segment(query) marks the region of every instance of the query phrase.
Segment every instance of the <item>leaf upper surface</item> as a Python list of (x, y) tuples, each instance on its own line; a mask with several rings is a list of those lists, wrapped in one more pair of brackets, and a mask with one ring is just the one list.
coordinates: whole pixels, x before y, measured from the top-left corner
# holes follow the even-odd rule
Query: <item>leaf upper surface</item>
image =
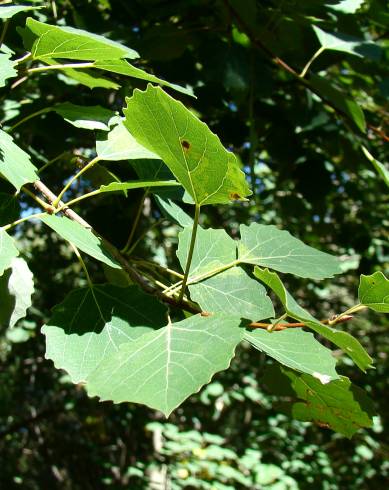
[(0, 325), (4, 327), (13, 327), (19, 319), (23, 318), (26, 314), (27, 309), (31, 306), (31, 297), (34, 291), (34, 287), (33, 276), (24, 259), (20, 258), (13, 258), (11, 262), (10, 267), (0, 278)]
[(90, 396), (97, 396), (102, 400), (111, 400), (116, 403), (125, 402), (138, 402), (161, 411), (167, 416), (190, 395), (198, 391), (201, 387), (209, 382), (214, 374), (229, 367), (235, 348), (242, 338), (242, 330), (239, 326), (239, 319), (224, 315), (215, 315), (211, 317), (196, 315), (180, 322), (174, 323), (144, 335), (139, 339), (121, 345), (118, 352), (108, 358), (88, 377), (86, 387)]
[(159, 87), (148, 85), (146, 91), (135, 90), (132, 97), (127, 99), (127, 108), (123, 111), (126, 117), (124, 124), (139, 143), (158, 155), (166, 164), (188, 192), (198, 205), (225, 203), (238, 199), (244, 199), (250, 192), (243, 173), (239, 168), (235, 155), (225, 149), (216, 135), (181, 103), (171, 97)]
[(190, 285), (189, 288), (192, 300), (196, 301), (201, 307), (203, 311), (214, 312), (223, 312), (234, 316), (251, 320), (260, 320), (274, 316), (274, 310), (273, 305), (263, 286), (253, 279), (240, 267), (234, 267), (216, 275), (197, 283)]
[[(236, 260), (236, 243), (223, 229), (209, 229), (205, 230), (199, 226), (197, 232), (197, 237), (194, 249), (190, 270), (190, 280), (193, 281), (199, 276), (213, 269), (217, 269), (232, 263)], [(190, 227), (186, 227), (179, 234), (179, 243), (177, 251), (177, 256), (183, 269), (185, 269), (189, 248), (190, 241), (192, 232)]]
[(244, 338), (254, 346), (279, 362), (284, 365), (295, 370), (312, 375), (324, 384), (339, 377), (335, 369), (336, 361), (330, 350), (323, 346), (314, 338), (313, 334), (296, 329), (288, 329), (269, 333), (268, 331), (260, 329), (256, 329), (252, 331), (246, 331)]
[(8, 78), (13, 78), (17, 76), (17, 71), (14, 66), (14, 62), (9, 58), (11, 58), (11, 54), (7, 53), (0, 53), (0, 87), (4, 87), (6, 84), (6, 80), (10, 79)]
[(30, 156), (15, 144), (12, 137), (4, 131), (0, 129), (0, 172), (18, 191), (24, 184), (36, 181), (39, 177), (38, 176), (36, 167), (31, 163)]
[(83, 30), (70, 27), (62, 27), (50, 25), (28, 18), (26, 22), (26, 30), (30, 31), (28, 35), (24, 35), (25, 48), (32, 52), (33, 59), (39, 59), (43, 61), (47, 58), (52, 59), (64, 59), (87, 60), (95, 61), (100, 60), (107, 60), (125, 58), (133, 59), (139, 57), (137, 52), (117, 42), (111, 40), (103, 36), (94, 34)]
[(372, 402), (363, 390), (352, 384), (348, 378), (342, 377), (325, 385), (321, 384), (318, 380), (311, 376), (304, 374), (299, 375), (291, 371), (283, 369), (283, 372), (290, 378), (292, 386), (297, 395), (303, 401), (292, 404), (291, 410), (293, 417), (305, 421), (312, 421), (319, 424), (327, 426), (349, 438), (361, 428), (368, 428), (372, 426), (372, 418), (374, 411)]
[(64, 216), (62, 218), (55, 215), (44, 215), (41, 219), (44, 223), (55, 231), (64, 239), (73, 243), (78, 248), (89, 255), (102, 262), (114, 268), (120, 268), (120, 266), (117, 262), (104, 247), (100, 238), (93, 234), (91, 230), (83, 227), (82, 225)]
[(282, 302), (288, 315), (293, 318), (304, 323), (308, 327), (320, 335), (329, 340), (339, 347), (350, 356), (350, 357), (360, 369), (364, 371), (372, 365), (372, 360), (358, 340), (348, 333), (337, 330), (321, 323), (317, 320), (308, 312), (297, 303), (286, 289), (277, 274), (266, 270), (262, 270), (256, 267), (253, 274), (272, 289)]
[(68, 102), (58, 104), (51, 109), (54, 111), (75, 127), (91, 130), (98, 130), (109, 131), (110, 128), (108, 124), (114, 113), (110, 110), (100, 106), (81, 106)]
[(358, 291), (359, 301), (364, 305), (376, 311), (383, 313), (389, 313), (389, 279), (386, 278), (382, 272), (378, 271), (369, 276), (361, 274), (360, 283)]
[(15, 15), (21, 12), (37, 9), (41, 8), (43, 7), (37, 6), (38, 7), (33, 6), (19, 5), (11, 6), (4, 5), (0, 6), (0, 19), (4, 19), (5, 20), (11, 18)]
[(12, 262), (12, 259), (18, 256), (19, 252), (14, 243), (13, 239), (4, 229), (0, 228), (0, 277), (4, 272), (5, 270), (9, 268)]
[(243, 225), (240, 226), (241, 234), (241, 240), (238, 247), (238, 255), (239, 261), (271, 268), (286, 273), (290, 273), (301, 277), (305, 277), (315, 279), (321, 279), (330, 277), (341, 272), (338, 261), (335, 257), (308, 246), (291, 235), (287, 231), (279, 229), (272, 225), (265, 225), (253, 223), (249, 226)]
[(58, 368), (66, 369), (74, 382), (85, 381), (88, 375), (95, 369), (111, 354), (118, 351), (119, 347), (122, 343), (133, 341), (153, 329), (159, 327), (166, 322), (166, 308), (154, 298), (142, 292), (135, 286), (125, 288), (107, 284), (78, 289), (71, 292), (62, 303), (54, 308), (52, 317), (42, 329), (46, 339), (46, 358), (51, 359)]

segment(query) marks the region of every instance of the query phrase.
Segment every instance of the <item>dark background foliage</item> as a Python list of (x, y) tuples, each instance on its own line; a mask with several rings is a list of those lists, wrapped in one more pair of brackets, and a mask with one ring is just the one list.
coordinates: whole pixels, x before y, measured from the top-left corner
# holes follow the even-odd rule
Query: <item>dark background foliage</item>
[[(320, 284), (289, 280), (296, 297), (315, 314), (325, 318), (355, 303), (359, 274), (388, 268), (388, 190), (360, 149), (361, 140), (379, 160), (385, 161), (385, 126), (388, 121), (386, 99), (389, 91), (388, 48), (379, 61), (328, 51), (313, 63), (310, 73), (319, 73), (364, 109), (368, 128), (365, 136), (274, 60), (276, 55), (298, 72), (320, 46), (312, 30), (313, 21), (326, 30), (377, 40), (387, 49), (389, 17), (384, 0), (368, 0), (352, 15), (335, 9), (338, 0), (283, 1), (155, 0), (62, 0), (47, 2), (35, 17), (46, 22), (65, 24), (105, 35), (137, 50), (141, 57), (138, 65), (172, 82), (192, 86), (198, 99), (173, 94), (194, 110), (239, 158), (255, 193), (249, 203), (205, 208), (203, 226), (224, 227), (235, 237), (238, 224), (256, 221), (281, 226), (311, 245), (353, 259), (344, 275)], [(15, 231), (36, 281), (33, 306), (14, 334), (0, 331), (0, 487), (5, 489), (196, 488), (342, 489), (387, 488), (389, 472), (387, 390), (389, 342), (384, 318), (369, 313), (344, 326), (356, 335), (374, 358), (376, 368), (365, 375), (340, 356), (341, 371), (371, 394), (378, 412), (373, 429), (360, 431), (351, 441), (320, 427), (291, 420), (268, 392), (264, 369), (272, 363), (243, 347), (229, 371), (217, 375), (210, 385), (175, 411), (168, 421), (146, 407), (127, 404), (116, 406), (87, 398), (81, 386), (74, 386), (44, 358), (44, 340), (39, 330), (53, 307), (74, 287), (84, 283), (82, 272), (65, 244), (38, 224), (28, 222)], [(44, 107), (66, 101), (82, 105), (99, 105), (121, 111), (125, 96), (144, 82), (117, 77), (121, 87), (118, 91), (81, 87), (54, 72), (32, 77), (14, 89), (1, 89), (0, 121), (7, 126)], [(84, 157), (93, 156), (94, 134), (71, 127), (53, 112), (26, 122), (16, 130), (18, 144), (31, 153), (37, 166), (59, 157), (45, 172), (45, 179), (56, 192)], [(134, 190), (127, 199), (121, 196), (98, 197), (77, 209), (97, 230), (123, 247), (142, 195)], [(137, 248), (138, 257), (165, 257), (169, 264), (175, 264), (176, 227), (165, 221), (147, 234)], [(127, 162), (100, 167), (72, 189), (70, 198), (103, 182), (108, 168), (124, 179), (135, 175)], [(12, 20), (5, 42), (22, 56), (21, 41), (14, 28), (24, 22), (23, 13)], [(147, 201), (139, 232), (160, 218), (160, 211), (153, 201)], [(105, 281), (103, 270), (91, 260), (87, 262), (95, 281)], [(21, 212), (31, 211), (32, 202), (25, 196)], [(0, 191), (13, 192), (2, 181)]]

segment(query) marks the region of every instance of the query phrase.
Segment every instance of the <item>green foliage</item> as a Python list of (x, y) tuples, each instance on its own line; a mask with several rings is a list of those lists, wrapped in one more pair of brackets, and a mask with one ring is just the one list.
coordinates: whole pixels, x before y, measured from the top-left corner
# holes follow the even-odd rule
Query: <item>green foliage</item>
[[(324, 488), (382, 488), (387, 477), (385, 387), (389, 351), (383, 314), (388, 312), (387, 263), (387, 220), (386, 116), (388, 44), (385, 37), (389, 19), (382, 1), (349, 0), (262, 2), (167, 2), (147, 0), (129, 5), (115, 0), (57, 0), (36, 11), (21, 5), (0, 5), (0, 124), (0, 454), (0, 486), (32, 488), (152, 488), (160, 482), (173, 488)], [(378, 418), (365, 392), (363, 386), (376, 405)], [(359, 276), (359, 302), (354, 301)]]

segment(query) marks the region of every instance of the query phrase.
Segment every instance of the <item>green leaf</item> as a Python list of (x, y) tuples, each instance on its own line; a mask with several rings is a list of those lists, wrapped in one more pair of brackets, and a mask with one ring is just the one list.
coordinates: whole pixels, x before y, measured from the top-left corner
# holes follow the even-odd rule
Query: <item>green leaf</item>
[(121, 44), (110, 40), (104, 36), (93, 34), (84, 30), (67, 27), (54, 26), (39, 22), (29, 17), (26, 22), (26, 27), (23, 33), (22, 32), (25, 48), (31, 52), (34, 59), (38, 59), (44, 61), (47, 59), (61, 59), (88, 60), (93, 61), (126, 58), (134, 59), (139, 57), (138, 53), (132, 49), (128, 48)]
[(55, 231), (64, 239), (73, 243), (78, 248), (87, 254), (104, 263), (114, 268), (120, 268), (120, 265), (116, 261), (104, 247), (100, 238), (93, 234), (91, 230), (84, 227), (80, 224), (64, 216), (62, 218), (55, 215), (44, 215), (41, 219), (44, 223)]
[(342, 272), (338, 261), (335, 257), (312, 248), (290, 235), (287, 231), (281, 230), (272, 225), (264, 225), (253, 223), (250, 226), (240, 225), (241, 240), (238, 247), (238, 257), (240, 262), (253, 264), (271, 268), (284, 273), (290, 273), (301, 277), (305, 277), (315, 279), (321, 279), (331, 277)]
[(39, 178), (36, 172), (36, 167), (31, 163), (30, 156), (17, 146), (10, 135), (0, 129), (0, 172), (18, 191), (24, 184), (36, 181)]
[(21, 258), (13, 258), (11, 262), (10, 266), (0, 278), (0, 325), (4, 327), (13, 327), (19, 319), (23, 318), (26, 314), (27, 309), (31, 306), (31, 297), (34, 291), (34, 287), (33, 276), (26, 262)]
[(329, 5), (329, 8), (336, 11), (346, 14), (352, 14), (354, 13), (361, 7), (365, 0), (342, 0), (341, 2), (335, 5)]
[(190, 88), (185, 88), (175, 84), (170, 83), (157, 77), (129, 64), (126, 60), (114, 59), (112, 60), (98, 61), (93, 64), (96, 68), (122, 75), (132, 77), (166, 86), (184, 94), (194, 97), (193, 90)]
[(389, 279), (386, 278), (382, 272), (378, 271), (369, 276), (361, 274), (360, 278), (360, 282), (358, 291), (358, 295), (360, 303), (375, 311), (383, 313), (389, 313)]
[(20, 203), (16, 196), (12, 194), (8, 194), (6, 193), (0, 192), (0, 226), (3, 226), (12, 222), (19, 218), (20, 210)]
[(320, 344), (311, 333), (305, 332), (300, 329), (288, 329), (280, 331), (271, 332), (258, 328), (251, 331), (246, 331), (244, 338), (252, 345), (284, 365), (295, 370), (312, 375), (322, 383), (325, 384), (339, 377), (335, 369), (336, 361), (330, 350)]
[[(230, 267), (234, 265), (236, 261), (236, 243), (224, 230), (218, 229), (209, 229), (205, 230), (199, 226), (190, 269), (190, 281), (196, 281), (200, 277), (212, 271)], [(179, 241), (177, 256), (183, 269), (185, 269), (191, 236), (191, 228), (187, 227), (178, 235)]]
[(4, 272), (4, 271), (10, 267), (12, 262), (12, 259), (18, 256), (19, 252), (15, 245), (12, 237), (8, 235), (4, 229), (0, 228), (0, 277)]
[(75, 383), (85, 381), (88, 375), (92, 372), (113, 353), (117, 352), (121, 344), (132, 341), (145, 334), (154, 328), (160, 327), (166, 320), (166, 308), (153, 297), (142, 292), (135, 286), (124, 288), (107, 284), (73, 290), (64, 301), (53, 309), (53, 315), (41, 331), (46, 337), (46, 358), (51, 359), (57, 368), (65, 369)]
[(144, 335), (139, 339), (121, 345), (118, 352), (109, 357), (88, 377), (86, 386), (89, 396), (97, 396), (102, 400), (111, 400), (116, 403), (127, 402), (142, 403), (152, 408), (160, 410), (167, 416), (188, 397), (210, 381), (214, 373), (228, 368), (236, 347), (242, 337), (242, 331), (239, 327), (239, 320), (230, 316), (218, 315), (207, 317), (196, 315), (180, 322), (174, 323)]
[(18, 5), (16, 6), (0, 6), (0, 19), (4, 19), (4, 20), (12, 18), (15, 15), (21, 12), (43, 8), (43, 6), (34, 6)]
[(157, 181), (143, 181), (113, 182), (108, 185), (102, 185), (100, 188), (100, 192), (104, 193), (105, 192), (113, 192), (133, 189), (153, 187), (159, 187), (180, 186), (179, 182), (173, 181), (161, 181), (155, 180)]
[(375, 159), (370, 153), (363, 145), (361, 148), (363, 152), (366, 157), (373, 165), (378, 174), (379, 174), (387, 186), (389, 187), (389, 171), (384, 164)]
[(341, 33), (329, 33), (324, 31), (317, 26), (313, 26), (313, 29), (322, 47), (327, 50), (338, 51), (361, 57), (368, 57), (374, 60), (379, 61), (382, 56), (382, 51), (380, 47), (373, 42), (360, 39)]
[(170, 199), (166, 199), (158, 195), (155, 196), (156, 201), (164, 216), (182, 227), (193, 227), (193, 219), (186, 213), (175, 203)]
[(253, 279), (240, 267), (234, 267), (214, 276), (189, 286), (191, 298), (199, 304), (203, 311), (212, 312), (223, 312), (230, 315), (251, 320), (260, 320), (274, 316), (274, 311), (272, 303), (263, 286)]
[(291, 317), (303, 323), (308, 327), (320, 335), (329, 340), (347, 353), (359, 368), (364, 371), (371, 366), (372, 362), (371, 358), (358, 341), (349, 333), (337, 330), (321, 323), (317, 320), (297, 303), (286, 289), (276, 273), (271, 272), (268, 270), (262, 270), (256, 267), (254, 271), (254, 275), (272, 289), (279, 298), (284, 306), (287, 314)]
[(346, 94), (330, 84), (326, 79), (315, 74), (310, 75), (310, 84), (323, 99), (329, 101), (336, 109), (342, 113), (352, 121), (357, 129), (364, 133), (366, 130), (366, 123), (363, 111), (359, 105), (352, 99), (346, 96)]
[[(61, 70), (59, 77), (64, 76), (65, 82), (74, 84), (73, 80), (91, 89), (97, 88), (101, 88), (110, 89), (116, 90), (120, 88), (120, 85), (105, 78), (97, 76), (91, 70), (69, 69), (70, 68)], [(54, 59), (52, 63), (49, 63), (49, 59), (45, 59), (45, 63), (52, 64), (58, 64)]]
[(136, 141), (134, 137), (130, 134), (121, 121), (108, 133), (102, 133), (96, 141), (96, 152), (100, 160), (112, 161), (116, 161), (132, 159), (159, 159), (159, 156), (148, 150)]
[(10, 79), (8, 78), (13, 78), (17, 76), (17, 71), (14, 67), (14, 62), (9, 58), (11, 58), (11, 54), (5, 53), (0, 53), (0, 87), (4, 87), (6, 84), (6, 80)]
[(69, 102), (64, 102), (66, 103), (59, 104), (50, 109), (54, 111), (75, 127), (91, 130), (97, 130), (110, 131), (109, 122), (114, 114), (111, 110), (98, 106), (82, 106), (73, 104)]
[(348, 378), (343, 377), (328, 384), (324, 385), (314, 378), (305, 374), (300, 375), (289, 370), (282, 369), (283, 373), (290, 379), (292, 387), (296, 394), (302, 401), (293, 404), (291, 408), (292, 416), (300, 420), (307, 421), (312, 421), (321, 425), (328, 426), (335, 431), (339, 432), (349, 438), (361, 428), (368, 428), (372, 426), (372, 416), (375, 414), (372, 402), (365, 392), (358, 387), (352, 384)]
[(139, 143), (158, 155), (166, 164), (188, 192), (196, 203), (200, 205), (208, 204), (225, 203), (238, 199), (244, 199), (250, 192), (243, 173), (240, 169), (235, 155), (224, 148), (216, 135), (202, 122), (180, 102), (172, 98), (159, 87), (148, 86), (146, 91), (135, 90), (132, 97), (126, 99), (127, 107), (124, 111), (126, 117), (124, 124)]

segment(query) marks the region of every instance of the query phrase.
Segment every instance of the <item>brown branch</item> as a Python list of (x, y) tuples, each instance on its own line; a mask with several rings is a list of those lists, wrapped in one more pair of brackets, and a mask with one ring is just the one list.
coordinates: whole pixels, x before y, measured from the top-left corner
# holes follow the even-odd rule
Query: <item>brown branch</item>
[[(346, 113), (333, 104), (332, 101), (325, 97), (310, 84), (308, 80), (300, 76), (297, 70), (296, 70), (278, 56), (270, 49), (252, 32), (250, 28), (235, 9), (230, 4), (228, 0), (224, 0), (224, 4), (230, 13), (235, 19), (238, 25), (247, 35), (254, 46), (268, 56), (272, 62), (290, 74), (302, 85), (320, 98), (326, 105), (330, 107), (339, 115), (351, 123), (355, 124), (352, 118)], [(389, 137), (381, 128), (377, 128), (369, 124), (366, 126), (372, 131), (378, 135), (385, 141), (389, 141)]]
[[(177, 308), (180, 308), (195, 314), (199, 313), (203, 316), (211, 316), (212, 313), (203, 311), (195, 304), (184, 300), (180, 301), (163, 293), (149, 282), (141, 274), (111, 242), (99, 235), (93, 230), (92, 226), (74, 211), (66, 206), (64, 202), (59, 202), (58, 204), (64, 214), (70, 219), (89, 229), (101, 239), (104, 246), (121, 265), (130, 278), (142, 288), (147, 293), (155, 296), (163, 302)], [(50, 204), (56, 201), (57, 197), (42, 181), (39, 180), (34, 183), (35, 188), (40, 191)], [(280, 323), (273, 329), (276, 331), (284, 330), (288, 328), (294, 328), (298, 327), (302, 328), (308, 326), (301, 322), (296, 323)], [(270, 323), (251, 322), (247, 327), (254, 328), (260, 328), (267, 329), (273, 326)], [(338, 322), (335, 320), (333, 324), (349, 321), (353, 318), (350, 314), (340, 318)], [(320, 323), (328, 324), (330, 320), (325, 320)]]
[[(157, 297), (164, 302), (170, 304), (171, 306), (178, 307), (193, 313), (201, 313), (201, 309), (189, 302), (184, 300), (180, 302), (169, 296), (165, 295), (145, 279), (138, 271), (135, 267), (131, 265), (128, 261), (112, 243), (99, 235), (93, 230), (92, 226), (73, 210), (66, 207), (65, 203), (59, 201), (58, 206), (62, 208), (62, 212), (70, 219), (78, 223), (82, 226), (89, 229), (101, 239), (104, 246), (121, 265), (122, 267), (132, 280), (140, 286), (144, 291)], [(42, 181), (39, 180), (34, 183), (35, 188), (40, 191), (50, 204), (56, 201), (57, 197)]]

